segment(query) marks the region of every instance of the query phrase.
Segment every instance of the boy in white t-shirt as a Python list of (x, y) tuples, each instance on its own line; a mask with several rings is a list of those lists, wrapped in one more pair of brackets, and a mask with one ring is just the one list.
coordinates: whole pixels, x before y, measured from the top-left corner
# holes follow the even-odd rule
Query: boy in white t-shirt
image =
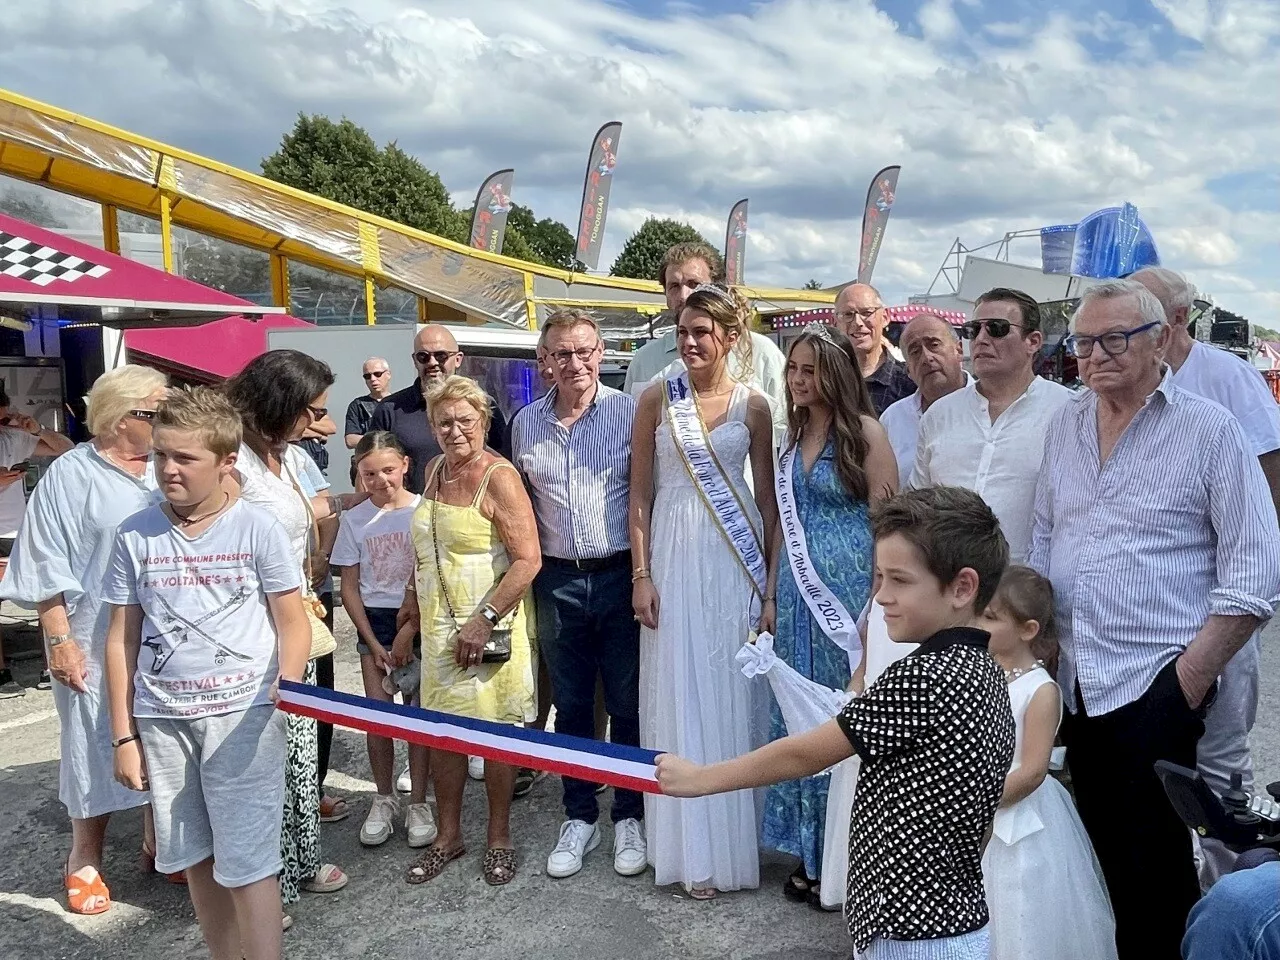
[(154, 421), (155, 472), (165, 502), (135, 514), (121, 525), (103, 588), (104, 599), (112, 605), (106, 653), (117, 780), (134, 790), (150, 790), (155, 821), (157, 870), (167, 873), (185, 870), (197, 916), (213, 959), (278, 960), (281, 954), (282, 915), (278, 880), (286, 755), (285, 719), (274, 707), (279, 677), (296, 680), (303, 675), (310, 647), (310, 628), (300, 599), (301, 573), (281, 524), (265, 510), (233, 496), (228, 482), (241, 442), (241, 419), (222, 395), (205, 387), (176, 394), (160, 406)]

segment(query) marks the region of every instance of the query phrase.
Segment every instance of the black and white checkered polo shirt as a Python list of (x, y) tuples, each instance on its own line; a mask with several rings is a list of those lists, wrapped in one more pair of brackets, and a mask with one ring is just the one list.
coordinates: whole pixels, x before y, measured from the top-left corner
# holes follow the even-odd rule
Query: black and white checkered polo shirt
[(938, 632), (907, 657), (889, 666), (879, 679), (846, 707), (837, 720), (862, 761), (851, 821), (846, 917), (859, 953), (875, 939), (916, 940), (958, 936), (984, 927), (989, 921), (981, 870), (982, 843), (997, 808), (1014, 752), (1015, 728), (1004, 674), (987, 652), (989, 634), (975, 628), (954, 628)]

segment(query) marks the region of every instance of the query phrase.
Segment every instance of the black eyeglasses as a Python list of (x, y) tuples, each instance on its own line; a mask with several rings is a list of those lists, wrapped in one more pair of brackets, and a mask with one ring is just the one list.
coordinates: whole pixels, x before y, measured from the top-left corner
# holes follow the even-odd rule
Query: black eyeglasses
[(960, 326), (960, 333), (963, 338), (969, 340), (976, 339), (984, 326), (989, 336), (995, 339), (1001, 339), (1008, 335), (1013, 328), (1023, 329), (1021, 325), (1002, 318), (996, 318), (987, 320), (974, 320), (966, 322)]
[(576, 350), (565, 350), (553, 352), (547, 355), (559, 366), (566, 366), (575, 357), (584, 364), (589, 362), (601, 345), (598, 341), (597, 344), (589, 348), (580, 348)]
[(156, 410), (138, 409), (128, 411), (128, 416), (134, 419), (146, 422), (152, 422), (156, 415)]
[(362, 374), (363, 379), (370, 380), (376, 377), (380, 377), (387, 374), (390, 371), (385, 370), (381, 371), (366, 372)]
[(413, 354), (413, 359), (420, 364), (425, 365), (433, 358), (436, 364), (443, 367), (450, 359), (457, 355), (457, 351), (418, 351)]
[(1103, 351), (1111, 358), (1124, 354), (1128, 350), (1131, 338), (1161, 325), (1157, 322), (1151, 322), (1129, 330), (1108, 332), (1099, 336), (1078, 336), (1074, 334), (1067, 336), (1064, 340), (1065, 349), (1079, 359), (1089, 358), (1093, 352), (1095, 344), (1101, 344)]
[(323, 419), (328, 416), (328, 411), (326, 407), (316, 407), (308, 404), (307, 409), (314, 420), (318, 421)]

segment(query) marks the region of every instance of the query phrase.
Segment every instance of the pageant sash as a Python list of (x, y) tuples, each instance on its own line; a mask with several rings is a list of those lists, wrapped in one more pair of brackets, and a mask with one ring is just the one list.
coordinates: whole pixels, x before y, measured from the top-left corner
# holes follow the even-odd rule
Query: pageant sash
[(677, 447), (691, 479), (698, 490), (716, 525), (729, 545), (752, 586), (751, 621), (753, 628), (759, 619), (760, 602), (766, 589), (767, 569), (759, 535), (748, 518), (745, 506), (714, 452), (694, 393), (687, 381), (687, 372), (664, 381), (664, 394), (668, 415)]
[(285, 712), (389, 738), (400, 739), (434, 749), (491, 760), (641, 792), (660, 793), (655, 770), (656, 751), (545, 732), (427, 710), (324, 689), (313, 685), (281, 680), (277, 706)]
[(798, 516), (793, 483), (793, 472), (799, 456), (799, 442), (785, 446), (779, 458), (775, 486), (783, 544), (795, 583), (811, 614), (828, 638), (847, 653), (854, 653), (862, 649), (856, 621), (833, 591), (822, 580), (810, 559), (805, 532)]

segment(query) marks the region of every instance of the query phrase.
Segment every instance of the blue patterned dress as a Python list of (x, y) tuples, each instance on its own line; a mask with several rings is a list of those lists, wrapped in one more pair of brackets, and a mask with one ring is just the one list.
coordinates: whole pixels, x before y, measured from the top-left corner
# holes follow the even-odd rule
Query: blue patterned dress
[[(798, 513), (815, 571), (854, 617), (862, 610), (869, 596), (873, 571), (873, 547), (868, 504), (850, 499), (836, 472), (830, 440), (809, 474), (804, 471), (801, 457), (795, 459), (793, 485)], [(800, 674), (830, 688), (844, 690), (850, 681), (849, 656), (822, 632), (797, 589), (789, 564), (782, 558), (777, 587), (776, 654)], [(803, 859), (808, 877), (820, 878), (829, 777), (819, 776), (774, 785), (767, 791), (762, 840), (766, 846)], [(776, 702), (771, 707), (770, 740), (788, 735)]]

